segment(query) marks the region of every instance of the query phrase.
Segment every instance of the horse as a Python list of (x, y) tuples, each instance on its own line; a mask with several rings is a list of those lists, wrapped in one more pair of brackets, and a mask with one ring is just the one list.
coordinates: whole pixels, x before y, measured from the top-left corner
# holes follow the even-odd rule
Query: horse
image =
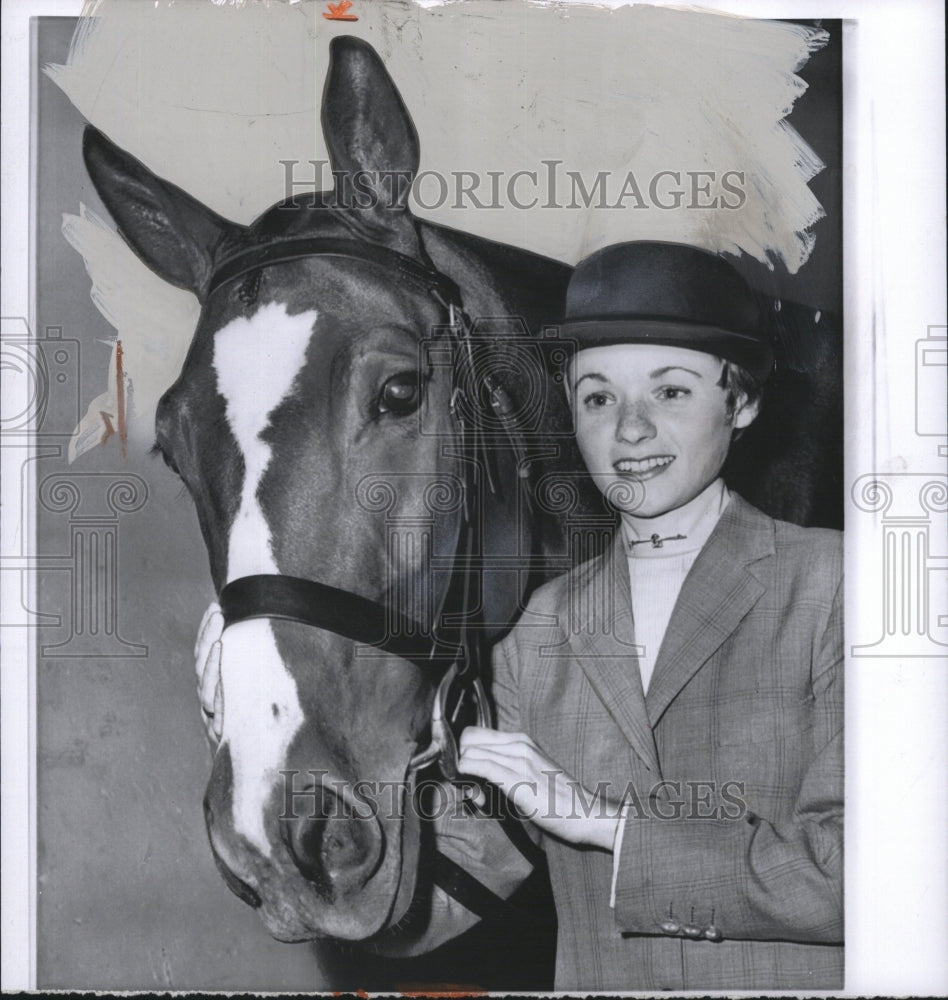
[[(559, 315), (570, 270), (561, 263), (418, 221), (408, 212), (405, 186), (386, 187), (385, 178), (414, 176), (419, 161), (418, 138), (400, 96), (373, 49), (358, 40), (334, 39), (323, 109), (323, 124), (335, 172), (376, 186), (362, 204), (339, 193), (292, 196), (246, 227), (230, 223), (152, 172), (90, 127), (83, 142), (87, 170), (124, 239), (161, 278), (196, 293), (203, 308), (181, 375), (157, 404), (156, 449), (192, 494), (216, 588), (263, 576), (310, 581), (327, 589), (330, 611), (392, 633), (390, 614), (406, 625), (394, 652), (373, 646), (374, 657), (355, 638), (276, 615), (231, 623), (222, 639), (223, 730), (206, 791), (205, 810), (211, 848), (228, 886), (257, 909), (271, 934), (282, 940), (371, 938), (402, 918), (415, 893), (421, 834), (411, 799), (412, 761), (430, 742), (430, 715), (444, 659), (425, 667), (426, 642), (449, 596), (471, 477), (471, 457), (459, 447), (458, 416), (477, 425), (477, 390), (455, 378), (453, 324), (462, 307), (491, 326), (491, 357), (479, 348), (473, 324), (465, 351), (494, 367), (495, 388), (516, 411), (535, 406), (521, 367), (505, 373), (503, 357), (516, 357), (516, 343)], [(522, 515), (518, 454), (495, 439), (489, 452), (495, 488), (481, 490), (479, 544), (483, 558), (534, 553), (539, 543), (535, 522)], [(530, 565), (495, 572), (481, 595), (485, 642), (505, 630), (517, 614)], [(350, 787), (364, 778), (397, 790), (398, 800), (363, 823)], [(564, 400), (542, 388), (544, 430), (569, 431)], [(287, 774), (307, 814), (283, 819)]]
[[(215, 860), (228, 887), (256, 909), (270, 933), (280, 940), (379, 941), (404, 926), (424, 888), (426, 825), (412, 803), (422, 774), (451, 744), (450, 727), (435, 718), (448, 675), (460, 678), (459, 658), (473, 661), (513, 624), (531, 587), (591, 551), (578, 552), (565, 515), (576, 516), (589, 537), (600, 538), (610, 517), (584, 478), (571, 436), (567, 400), (541, 331), (561, 317), (570, 268), (562, 263), (416, 218), (408, 207), (409, 185), (419, 166), (419, 140), (399, 92), (372, 47), (343, 35), (333, 39), (321, 120), (337, 185), (333, 192), (295, 193), (245, 227), (227, 220), (154, 173), (90, 126), (83, 141), (86, 169), (124, 239), (157, 275), (199, 297), (201, 314), (181, 375), (160, 400), (155, 417), (156, 451), (184, 483), (194, 502), (226, 624), (220, 646), (222, 709), (220, 736), (205, 796), (206, 827)], [(805, 522), (813, 482), (785, 461), (774, 475), (763, 461), (754, 468), (770, 513)], [(489, 682), (488, 665), (473, 680)]]

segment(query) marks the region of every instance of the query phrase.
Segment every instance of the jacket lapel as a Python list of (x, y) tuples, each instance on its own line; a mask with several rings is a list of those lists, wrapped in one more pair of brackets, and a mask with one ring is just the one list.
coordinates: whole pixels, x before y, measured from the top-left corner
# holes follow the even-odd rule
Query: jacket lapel
[(686, 578), (672, 614), (656, 662), (646, 701), (649, 718), (655, 726), (668, 706), (690, 679), (732, 633), (763, 594), (765, 586), (751, 568), (752, 564), (774, 554), (773, 522), (732, 492), (730, 502)]
[(636, 652), (627, 558), (618, 532), (611, 547), (586, 573), (577, 573), (571, 584), (568, 640), (574, 657), (585, 673), (596, 693), (635, 751), (649, 769), (657, 773), (659, 769), (655, 739), (649, 722)]

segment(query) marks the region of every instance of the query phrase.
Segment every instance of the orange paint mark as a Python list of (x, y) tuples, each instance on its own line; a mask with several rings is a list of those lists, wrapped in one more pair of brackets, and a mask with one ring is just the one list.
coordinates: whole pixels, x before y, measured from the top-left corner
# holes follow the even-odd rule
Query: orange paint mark
[(358, 21), (358, 16), (345, 13), (353, 6), (351, 0), (340, 0), (339, 3), (328, 3), (329, 12), (323, 12), (323, 17), (330, 20), (353, 21)]
[(116, 347), (116, 365), (117, 385), (116, 389), (117, 403), (118, 436), (120, 441), (122, 458), (126, 458), (127, 430), (123, 362), (123, 353), (122, 342), (118, 339)]
[(413, 983), (409, 984), (403, 984), (396, 987), (401, 995), (408, 997), (451, 998), (462, 997), (483, 997), (489, 995), (482, 987), (470, 984), (438, 983), (425, 984), (421, 983)]
[[(481, 986), (467, 984), (443, 983), (408, 983), (395, 985), (394, 990), (400, 995), (406, 997), (428, 997), (440, 1000), (449, 998), (468, 997), (480, 998), (490, 995)], [(364, 1000), (368, 1000), (373, 995), (362, 989), (347, 992), (335, 991), (330, 995), (334, 997), (356, 996)]]
[(99, 413), (105, 425), (105, 430), (99, 444), (104, 445), (115, 432), (114, 428), (111, 422), (111, 416), (105, 411), (100, 410)]

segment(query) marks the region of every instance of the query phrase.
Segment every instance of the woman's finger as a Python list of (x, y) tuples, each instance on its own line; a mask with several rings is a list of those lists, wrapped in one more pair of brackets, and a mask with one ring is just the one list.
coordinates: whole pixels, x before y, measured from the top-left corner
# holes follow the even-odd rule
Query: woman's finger
[(223, 618), (220, 606), (216, 603), (211, 603), (205, 611), (200, 622), (194, 648), (195, 660), (199, 663), (203, 661), (206, 650), (215, 639), (219, 639), (223, 629)]
[(467, 742), (493, 746), (503, 746), (521, 743), (535, 747), (535, 744), (531, 738), (522, 732), (509, 732), (478, 726), (472, 725), (467, 727), (461, 732), (461, 745)]
[(459, 744), (460, 753), (470, 749), (478, 748), (485, 751), (511, 756), (529, 758), (537, 762), (547, 760), (535, 743), (522, 733), (503, 733), (479, 727), (468, 727), (462, 732)]
[(507, 758), (471, 749), (460, 755), (458, 761), (459, 773), (475, 775), (502, 787), (508, 787), (519, 781), (527, 780), (534, 777), (532, 769), (526, 766), (522, 758)]
[(523, 774), (531, 774), (539, 780), (545, 780), (544, 775), (551, 771), (558, 772), (562, 769), (547, 757), (530, 741), (517, 740), (512, 742), (491, 744), (479, 743), (468, 740), (462, 744), (461, 756), (473, 754), (490, 757)]
[(493, 762), (521, 776), (527, 775), (541, 779), (545, 772), (552, 770), (554, 766), (541, 755), (535, 752), (532, 748), (516, 747), (507, 748), (487, 747), (480, 745), (469, 745), (459, 756), (459, 762), (485, 760)]
[(215, 696), (220, 680), (222, 643), (219, 639), (210, 646), (204, 665), (201, 681), (200, 699), (204, 712), (209, 715), (215, 715)]
[(214, 700), (213, 729), (217, 743), (222, 739), (224, 715), (224, 702), (223, 687), (218, 668), (218, 681), (215, 689)]

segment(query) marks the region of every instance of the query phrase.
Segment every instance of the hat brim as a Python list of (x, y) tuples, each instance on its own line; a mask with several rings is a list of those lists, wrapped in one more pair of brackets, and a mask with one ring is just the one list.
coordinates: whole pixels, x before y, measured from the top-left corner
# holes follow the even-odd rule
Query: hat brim
[(748, 334), (707, 325), (637, 317), (633, 318), (588, 319), (564, 322), (559, 328), (565, 345), (571, 353), (590, 348), (626, 343), (644, 343), (685, 348), (711, 354), (740, 365), (755, 379), (762, 384), (773, 368), (774, 354), (772, 346), (758, 334)]

